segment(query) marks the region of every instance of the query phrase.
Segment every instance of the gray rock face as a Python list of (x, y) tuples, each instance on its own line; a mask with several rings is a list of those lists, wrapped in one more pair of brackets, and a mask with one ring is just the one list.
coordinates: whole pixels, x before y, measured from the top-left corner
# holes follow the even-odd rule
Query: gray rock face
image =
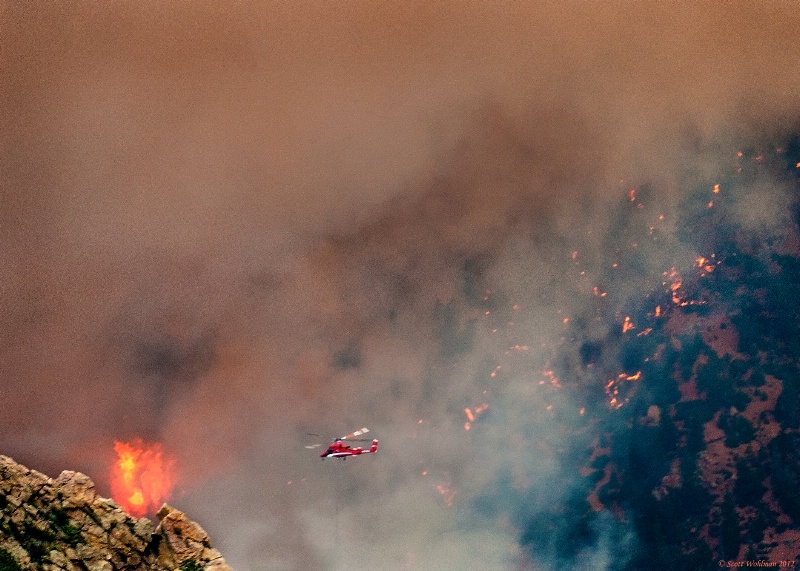
[(232, 571), (219, 552), (213, 548), (205, 531), (181, 512), (165, 504), (157, 515), (160, 521), (157, 526), (147, 518), (135, 518), (123, 511), (114, 501), (99, 497), (91, 479), (83, 474), (65, 470), (55, 480), (18, 464), (10, 458), (0, 455), (0, 569), (7, 571), (40, 570), (47, 571)]

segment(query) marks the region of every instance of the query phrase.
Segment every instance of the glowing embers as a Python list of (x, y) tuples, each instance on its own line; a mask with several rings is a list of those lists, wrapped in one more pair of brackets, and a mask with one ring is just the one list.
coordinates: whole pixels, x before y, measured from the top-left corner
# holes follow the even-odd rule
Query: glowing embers
[(661, 283), (665, 285), (669, 284), (672, 302), (677, 305), (686, 305), (681, 296), (682, 294), (681, 289), (684, 282), (674, 267), (670, 271), (663, 274), (668, 280)]
[[(718, 183), (713, 185), (712, 193), (717, 196), (720, 192), (720, 183), (719, 185)], [(711, 208), (714, 206), (714, 202), (713, 197), (707, 204), (707, 208)]]
[[(433, 488), (437, 493), (446, 507), (452, 507), (456, 498), (457, 492), (452, 483), (452, 479), (448, 472), (441, 472), (438, 478), (434, 476), (434, 478), (439, 481), (433, 485)], [(426, 469), (421, 472), (421, 475), (426, 478), (430, 477), (431, 473)]]
[(516, 352), (518, 353), (525, 352), (529, 351), (530, 347), (531, 346), (518, 344), (510, 347), (509, 348), (505, 353), (506, 357), (512, 354), (512, 352)]
[(556, 389), (560, 389), (562, 386), (559, 380), (556, 376), (553, 370), (549, 370), (549, 369), (542, 372), (545, 379), (539, 381), (539, 385), (543, 385), (548, 384)]
[[(662, 272), (665, 279), (662, 284), (669, 287), (669, 293), (671, 297), (671, 301), (677, 306), (684, 307), (691, 305), (704, 305), (708, 302), (701, 300), (693, 300), (687, 299), (688, 295), (684, 286), (684, 281), (675, 268), (671, 268), (670, 272)], [(702, 259), (705, 266), (706, 258), (697, 258), (696, 262), (699, 268), (700, 260)], [(705, 275), (705, 272), (700, 275)], [(660, 307), (658, 312), (660, 314)], [(713, 270), (713, 265), (711, 269)]]
[(157, 443), (147, 443), (137, 438), (128, 443), (118, 441), (113, 445), (118, 458), (112, 469), (111, 490), (113, 498), (130, 514), (139, 517), (156, 512), (172, 491), (174, 462), (166, 456), (162, 446)]
[(472, 409), (467, 406), (464, 410), (467, 418), (467, 422), (465, 422), (464, 429), (466, 431), (470, 431), (472, 424), (481, 414), (487, 410), (489, 406), (488, 403), (484, 403)]
[(608, 381), (605, 388), (605, 392), (608, 399), (608, 406), (612, 409), (617, 410), (629, 402), (638, 385), (637, 381), (641, 380), (641, 371), (637, 371), (634, 375), (629, 375), (626, 373), (621, 373), (615, 378)]
[(715, 260), (716, 255), (711, 253), (710, 259), (702, 256), (698, 256), (695, 261), (698, 268), (700, 268), (701, 276), (705, 276), (708, 272), (709, 273), (713, 272), (716, 267), (720, 262)]
[(631, 320), (629, 316), (625, 316), (622, 327), (622, 332), (623, 334), (628, 332), (636, 327)]
[(447, 507), (452, 507), (456, 495), (456, 491), (451, 487), (445, 484), (436, 484), (435, 489), (442, 499), (444, 503)]

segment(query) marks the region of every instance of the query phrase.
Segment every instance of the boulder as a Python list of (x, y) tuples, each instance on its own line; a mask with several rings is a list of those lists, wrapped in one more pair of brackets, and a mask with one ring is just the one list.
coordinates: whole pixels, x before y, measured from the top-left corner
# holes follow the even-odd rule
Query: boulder
[(0, 455), (0, 565), (4, 569), (23, 571), (27, 569), (109, 571), (174, 571), (182, 569), (201, 569), (205, 571), (231, 571), (221, 554), (212, 547), (210, 539), (200, 525), (190, 519), (182, 512), (165, 504), (158, 513), (159, 523), (156, 527), (148, 518), (137, 518), (127, 514), (116, 502), (98, 496), (93, 480), (80, 472), (64, 471), (54, 480), (18, 464), (8, 457)]

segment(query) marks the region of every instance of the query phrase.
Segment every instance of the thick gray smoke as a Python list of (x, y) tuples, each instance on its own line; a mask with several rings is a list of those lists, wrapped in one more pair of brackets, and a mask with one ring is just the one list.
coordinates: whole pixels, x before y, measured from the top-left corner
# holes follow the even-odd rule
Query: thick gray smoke
[[(204, 524), (234, 569), (511, 569), (552, 564), (551, 554), (525, 552), (518, 506), (487, 488), (523, 491), (532, 519), (543, 504), (573, 493), (572, 443), (562, 427), (579, 425), (581, 403), (559, 392), (546, 372), (567, 320), (591, 316), (591, 297), (576, 294), (597, 284), (607, 259), (614, 210), (630, 189), (647, 182), (658, 189), (650, 201), (664, 212), (663, 231), (670, 232), (688, 161), (700, 176), (715, 161), (733, 160), (733, 137), (760, 123), (779, 125), (800, 112), (800, 15), (783, 2), (504, 4), (347, 2), (216, 3), (6, 3), (0, 10), (0, 294), (0, 452), (41, 470), (81, 469), (106, 487), (114, 440), (138, 436), (162, 442), (176, 458), (180, 478), (173, 502)], [(321, 464), (306, 433), (336, 436), (366, 425), (382, 443), (379, 455)], [(600, 518), (597, 544), (586, 548), (584, 563), (601, 570), (611, 565), (610, 551), (636, 543), (613, 517)], [(782, 209), (760, 197), (741, 212), (746, 224), (767, 225)], [(651, 279), (674, 252), (655, 252), (619, 299)], [(563, 283), (564, 266), (584, 263), (585, 283)], [(753, 191), (771, 198), (777, 191), (766, 181)], [(552, 409), (574, 411), (554, 421)]]

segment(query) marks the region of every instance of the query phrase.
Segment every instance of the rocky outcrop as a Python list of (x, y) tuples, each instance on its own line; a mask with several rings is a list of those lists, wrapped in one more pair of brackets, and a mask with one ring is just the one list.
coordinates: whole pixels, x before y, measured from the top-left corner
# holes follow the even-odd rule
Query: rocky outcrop
[(91, 479), (82, 473), (64, 471), (54, 480), (41, 473), (18, 464), (9, 458), (0, 454), (0, 571), (42, 570), (47, 571), (231, 571), (219, 552), (211, 546), (208, 536), (202, 528), (179, 511), (165, 504), (158, 513), (158, 526), (146, 518), (133, 518), (112, 500), (99, 497)]

